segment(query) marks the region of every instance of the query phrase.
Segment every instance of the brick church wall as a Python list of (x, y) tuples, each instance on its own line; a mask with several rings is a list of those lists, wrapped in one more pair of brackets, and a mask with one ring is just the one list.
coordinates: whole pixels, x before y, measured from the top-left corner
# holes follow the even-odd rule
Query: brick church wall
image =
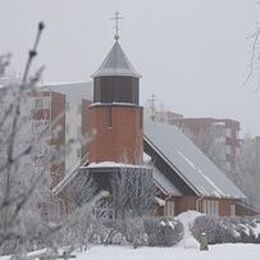
[(102, 106), (98, 105), (90, 107), (89, 123), (90, 129), (96, 131), (95, 137), (89, 146), (90, 158), (90, 162), (98, 162), (107, 161), (122, 162), (130, 164), (138, 164), (142, 163), (143, 153), (143, 107), (118, 105)]

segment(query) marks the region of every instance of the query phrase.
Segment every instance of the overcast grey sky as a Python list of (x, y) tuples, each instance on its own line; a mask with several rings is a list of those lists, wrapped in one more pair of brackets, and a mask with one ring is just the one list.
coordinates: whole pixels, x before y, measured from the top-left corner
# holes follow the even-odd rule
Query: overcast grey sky
[(41, 64), (46, 64), (46, 70), (43, 78), (45, 82), (88, 80), (90, 76), (99, 66), (113, 44), (113, 22), (109, 19), (117, 8), (127, 18), (121, 22), (120, 43), (134, 66), (143, 76), (141, 84), (141, 94), (143, 104), (153, 92), (164, 104), (165, 108), (171, 109), (188, 117), (206, 117), (229, 118), (240, 120), (244, 132), (249, 130), (253, 135), (260, 134), (260, 119), (259, 111), (260, 91), (255, 94), (251, 93), (257, 84), (254, 77), (245, 89), (239, 87), (247, 75), (249, 60), (250, 41), (246, 38), (254, 32), (260, 11), (255, 0), (114, 0), (0, 0), (0, 54), (10, 50), (14, 54), (12, 69), (19, 73), (23, 68), (28, 48), (32, 45), (36, 25), (39, 20), (43, 20), (47, 26), (40, 47), (40, 56), (35, 64), (35, 68)]

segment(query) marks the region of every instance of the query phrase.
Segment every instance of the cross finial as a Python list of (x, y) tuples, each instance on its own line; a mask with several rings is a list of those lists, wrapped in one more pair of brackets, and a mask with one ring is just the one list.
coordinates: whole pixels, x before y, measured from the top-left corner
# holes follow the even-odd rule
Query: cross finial
[(119, 12), (117, 10), (114, 14), (115, 16), (110, 19), (115, 20), (115, 24), (114, 29), (115, 29), (115, 33), (114, 37), (117, 42), (119, 39), (119, 20), (125, 19), (123, 18), (125, 17), (121, 17)]

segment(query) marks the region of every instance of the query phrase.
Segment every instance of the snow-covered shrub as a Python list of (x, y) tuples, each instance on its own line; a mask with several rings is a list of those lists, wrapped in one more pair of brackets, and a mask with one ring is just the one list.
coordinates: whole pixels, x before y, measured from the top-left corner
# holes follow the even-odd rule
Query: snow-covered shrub
[(122, 244), (123, 241), (129, 243), (133, 244), (132, 243), (136, 246), (134, 247), (140, 246), (144, 246), (148, 244), (147, 241), (147, 235), (145, 232), (144, 228), (143, 219), (141, 218), (128, 218), (124, 220), (120, 219), (107, 220), (103, 221), (104, 226), (108, 229), (112, 231), (111, 232), (110, 231), (111, 237), (113, 233), (124, 238), (125, 239), (119, 238), (121, 239), (117, 241), (113, 241), (115, 240), (115, 236), (113, 236), (113, 240), (110, 242), (113, 244)]
[(144, 222), (142, 218), (130, 218), (126, 220), (126, 233), (128, 241), (132, 242), (134, 247), (135, 248), (139, 246), (143, 246), (148, 245), (147, 236), (147, 235), (144, 228)]
[(107, 244), (116, 245), (124, 245), (128, 243), (127, 240), (124, 230), (124, 225), (122, 221), (120, 220), (105, 220), (99, 221), (97, 220), (93, 226), (92, 224), (92, 233), (91, 237), (90, 242), (94, 244), (104, 244), (109, 245)]
[(203, 215), (197, 218), (194, 222), (192, 229), (192, 233), (194, 237), (198, 240), (200, 240), (201, 233), (207, 233), (208, 237), (209, 244), (224, 243), (260, 243), (260, 235), (259, 237), (260, 229), (260, 225), (254, 219), (250, 218), (240, 218), (242, 217), (228, 218), (229, 217), (222, 218), (212, 217)]
[(148, 219), (144, 219), (144, 224), (145, 232), (147, 233), (148, 237), (148, 244), (151, 246), (172, 246), (176, 244), (182, 239), (183, 235), (183, 225), (177, 220), (173, 218), (174, 219), (164, 218), (146, 218)]
[[(94, 244), (98, 245), (102, 244), (106, 245), (110, 244), (117, 245), (123, 245), (127, 244), (127, 240), (123, 232), (120, 231), (120, 224), (118, 229), (116, 226), (116, 220), (114, 223), (110, 222), (109, 225), (101, 220), (92, 219), (85, 222), (77, 223), (61, 230), (53, 235), (52, 239), (50, 239), (52, 247), (56, 247), (57, 248), (66, 246), (70, 245), (76, 247), (86, 247), (90, 244)], [(46, 246), (50, 246), (48, 243)]]
[(103, 220), (103, 225), (107, 228), (113, 229), (120, 233), (125, 234), (126, 230), (126, 225), (124, 221), (120, 219), (106, 219), (108, 220)]
[(211, 244), (220, 243), (220, 237), (226, 237), (226, 230), (221, 228), (218, 218), (206, 216), (207, 215), (203, 215), (195, 219), (195, 220), (192, 227), (191, 226), (192, 235), (199, 241), (200, 241), (201, 235), (202, 233), (206, 233), (208, 238), (208, 243)]

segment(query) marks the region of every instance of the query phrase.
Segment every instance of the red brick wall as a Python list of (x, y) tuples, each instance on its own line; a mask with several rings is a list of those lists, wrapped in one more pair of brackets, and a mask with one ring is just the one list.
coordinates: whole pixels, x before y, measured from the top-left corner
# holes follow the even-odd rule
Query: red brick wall
[(235, 203), (234, 200), (224, 199), (225, 200), (220, 200), (219, 205), (219, 215), (222, 216), (231, 216), (231, 205)]
[[(202, 207), (203, 200), (196, 196), (184, 196), (180, 197), (174, 197), (170, 198), (175, 202), (175, 215), (177, 215), (188, 210), (195, 210), (201, 212), (203, 212), (203, 205)], [(230, 216), (231, 214), (231, 205), (236, 203), (235, 202), (237, 201), (230, 199), (220, 199), (219, 202), (219, 216), (223, 217), (224, 216)], [(210, 200), (212, 199), (210, 198), (206, 198), (204, 199)], [(211, 200), (216, 200), (217, 199), (213, 199)], [(159, 212), (162, 213), (162, 211)], [(198, 201), (197, 203), (195, 202)]]
[[(96, 162), (109, 161), (122, 162), (132, 164), (138, 164), (142, 163), (143, 153), (143, 108), (141, 107), (117, 105), (113, 106), (101, 106), (98, 105), (90, 107), (89, 120), (89, 125), (91, 130), (96, 130), (96, 134), (89, 146), (89, 154), (90, 162)], [(111, 108), (111, 115), (109, 111)], [(111, 122), (111, 127), (109, 126)]]
[(196, 201), (197, 197), (193, 196), (183, 196), (185, 197), (180, 197), (174, 198), (175, 204), (175, 214), (177, 215), (185, 211), (190, 210), (196, 210)]

